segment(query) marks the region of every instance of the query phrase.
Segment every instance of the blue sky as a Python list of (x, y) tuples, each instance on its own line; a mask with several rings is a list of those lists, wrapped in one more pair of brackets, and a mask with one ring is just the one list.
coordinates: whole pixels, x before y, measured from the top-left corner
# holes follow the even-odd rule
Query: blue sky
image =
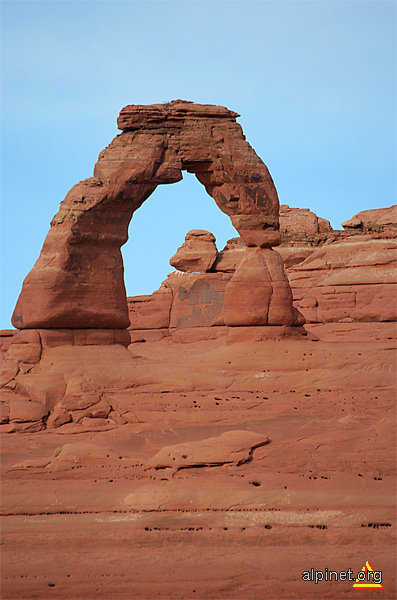
[[(360, 210), (388, 206), (396, 202), (396, 4), (391, 1), (324, 1), (168, 1), (1, 1), (1, 220), (2, 280), (1, 327), (10, 328), (10, 317), (23, 281), (38, 256), (51, 220), (68, 190), (80, 180), (90, 177), (99, 153), (118, 132), (115, 119), (125, 104), (149, 104), (179, 98), (202, 103), (221, 104), (241, 114), (239, 121), (248, 140), (267, 165), (275, 181), (281, 203), (312, 210), (331, 221), (334, 228)], [(130, 227), (130, 238), (123, 250), (128, 295), (152, 293), (171, 270), (168, 261), (190, 228), (203, 228), (214, 232), (219, 248), (237, 233), (194, 177), (187, 174), (181, 183), (159, 187), (135, 214)]]

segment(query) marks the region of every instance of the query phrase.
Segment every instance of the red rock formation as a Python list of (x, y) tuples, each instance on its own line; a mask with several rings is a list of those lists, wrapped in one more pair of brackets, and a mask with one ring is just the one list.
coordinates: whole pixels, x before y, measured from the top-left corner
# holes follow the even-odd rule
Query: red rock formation
[[(2, 595), (6, 598), (162, 598), (276, 599), (351, 597), (353, 581), (343, 580), (317, 584), (302, 580), (302, 573), (310, 568), (360, 571), (367, 557), (383, 574), (386, 597), (395, 598), (395, 429), (395, 332), (391, 323), (334, 323), (309, 326), (321, 334), (320, 340), (302, 336), (281, 338), (288, 326), (224, 326), (224, 296), (239, 270), (260, 296), (259, 278), (273, 283), (262, 290), (264, 298), (254, 305), (257, 319), (283, 310), (283, 284), (273, 284), (282, 268), (274, 250), (256, 247), (247, 249), (235, 239), (218, 256), (211, 273), (172, 273), (154, 295), (129, 299), (131, 315), (141, 334), (157, 336), (158, 341), (135, 345), (133, 354), (126, 349), (125, 329), (44, 329), (9, 332), (0, 337), (9, 348), (6, 363), (19, 372), (0, 391), (0, 430), (2, 434), (1, 484), (2, 498)], [(300, 273), (307, 293), (318, 293), (325, 276), (346, 277), (350, 271), (380, 280), (391, 260), (384, 249), (393, 243), (390, 230), (295, 234), (289, 230), (280, 251), (289, 253), (289, 274)], [(211, 333), (221, 331), (229, 337), (210, 340)], [(361, 283), (360, 288), (368, 290), (379, 284)]]
[(17, 330), (9, 329), (5, 329), (7, 330), (0, 330), (0, 361), (2, 361), (5, 355), (6, 354), (15, 334), (17, 333)]
[[(225, 290), (225, 324), (231, 326), (295, 325), (302, 324), (303, 320), (299, 322), (297, 312), (291, 310), (292, 298), (291, 290), (286, 279), (282, 261), (279, 255), (273, 249), (248, 248), (245, 252), (243, 257)], [(248, 307), (242, 316), (241, 311), (242, 305)]]
[(169, 261), (171, 265), (180, 271), (189, 272), (205, 272), (210, 271), (215, 261), (217, 254), (217, 250), (215, 242), (215, 237), (210, 232), (202, 230), (191, 230), (186, 234), (184, 243), (177, 251), (175, 255)]
[[(54, 362), (54, 382), (67, 383), (67, 393), (47, 420), (34, 400), (30, 402), (13, 390), (14, 404), (0, 401), (2, 420), (1, 494), (2, 498), (2, 598), (79, 598), (131, 600), (152, 598), (289, 599), (365, 598), (347, 580), (316, 585), (302, 580), (302, 572), (310, 568), (360, 571), (367, 556), (384, 575), (384, 598), (395, 598), (395, 411), (395, 342), (379, 335), (381, 324), (360, 323), (355, 333), (351, 323), (327, 329), (341, 337), (315, 343), (302, 337), (256, 343), (252, 337), (229, 346), (221, 340), (180, 345), (167, 338), (135, 347), (135, 358), (123, 366), (130, 376), (122, 380), (120, 347), (113, 346), (114, 356), (110, 366), (117, 373), (105, 390), (92, 389), (109, 369), (109, 351), (105, 346), (55, 347), (46, 349), (38, 367), (45, 378)], [(72, 365), (70, 348), (79, 353), (80, 363)], [(381, 597), (382, 592), (365, 590), (365, 597)]]
[(182, 179), (182, 169), (194, 173), (223, 212), (229, 216), (247, 246), (270, 247), (280, 243), (277, 193), (267, 168), (246, 141), (241, 128), (236, 122), (237, 114), (222, 107), (195, 104), (178, 100), (169, 104), (145, 106), (127, 106), (119, 113), (118, 126), (122, 131), (100, 155), (92, 177), (78, 184), (68, 193), (52, 223), (39, 258), (25, 281), (13, 315), (13, 325), (20, 329), (99, 328), (121, 329), (128, 326), (129, 320), (123, 278), (123, 268), (120, 246), (126, 242), (129, 223), (134, 212), (150, 195), (159, 184), (172, 183)]
[(380, 231), (395, 230), (397, 222), (397, 204), (387, 208), (366, 210), (358, 213), (348, 220), (341, 224), (346, 230), (355, 229), (359, 229), (365, 231), (374, 231), (378, 232)]
[(242, 247), (243, 251), (239, 255), (242, 259), (234, 273), (219, 271), (215, 264), (213, 272), (189, 273), (172, 272), (162, 284), (159, 290), (150, 295), (133, 297), (128, 299), (130, 315), (130, 329), (133, 341), (158, 339), (181, 330), (190, 330), (186, 338), (197, 339), (197, 332), (191, 331), (197, 328), (213, 328), (212, 336), (206, 331), (205, 338), (230, 333), (221, 329), (233, 327), (272, 326), (294, 326), (304, 324), (304, 319), (296, 309), (291, 310), (292, 296), (290, 288), (287, 284), (282, 261), (279, 255), (271, 249)]
[(172, 300), (172, 293), (169, 287), (164, 282), (159, 289), (150, 295), (137, 296), (128, 298), (128, 302), (129, 314), (134, 314), (134, 329), (168, 329), (170, 325), (170, 315)]
[(236, 430), (225, 432), (218, 437), (187, 443), (178, 444), (164, 447), (147, 462), (149, 466), (156, 469), (163, 469), (168, 467), (177, 470), (186, 468), (210, 466), (219, 466), (229, 464), (241, 465), (250, 461), (250, 456), (255, 449), (269, 444), (269, 439), (265, 436), (248, 431), (240, 431)]
[[(278, 252), (264, 248), (246, 248), (240, 238), (229, 241), (223, 251), (219, 253), (210, 272), (194, 273), (173, 272), (154, 295), (129, 298), (130, 331), (110, 329), (49, 329), (6, 331), (1, 338), (2, 352), (6, 350), (1, 379), (7, 404), (15, 396), (17, 400), (39, 402), (44, 416), (50, 413), (49, 426), (58, 426), (68, 421), (79, 422), (80, 414), (66, 409), (62, 400), (70, 395), (67, 389), (70, 376), (82, 356), (89, 361), (101, 347), (120, 345), (120, 350), (106, 358), (110, 371), (118, 372), (118, 364), (124, 364), (127, 370), (131, 368), (131, 355), (126, 351), (123, 355), (121, 345), (128, 346), (130, 342), (157, 340), (171, 336), (174, 342), (191, 342), (227, 336), (225, 343), (270, 339), (293, 333), (285, 329), (290, 313), (284, 313), (290, 302), (289, 288), (285, 286), (280, 254), (284, 259), (296, 306), (309, 323), (322, 323), (383, 322), (396, 320), (396, 294), (395, 273), (396, 251), (396, 228), (389, 210), (380, 211), (383, 224), (379, 226), (378, 211), (371, 211), (374, 222), (368, 221), (364, 230), (357, 228), (340, 231), (302, 233), (302, 220), (297, 217), (298, 231), (294, 233), (289, 211), (289, 224)], [(50, 350), (62, 348), (67, 352), (60, 359), (67, 367), (67, 375), (51, 374), (52, 366), (40, 363)], [(43, 427), (42, 415), (36, 422), (30, 421), (30, 405), (18, 404), (27, 411), (25, 424), (11, 415), (11, 430), (39, 429)], [(90, 406), (99, 403), (96, 387), (100, 380), (113, 381), (102, 373), (92, 385), (94, 397)], [(89, 410), (90, 418), (102, 418), (102, 410)], [(299, 313), (294, 312), (294, 323), (301, 323)], [(345, 330), (334, 329), (337, 339), (339, 330), (345, 336)], [(88, 395), (84, 387), (77, 395)], [(241, 305), (250, 307), (241, 314)], [(200, 267), (206, 268), (204, 260)]]
[[(396, 223), (394, 207), (360, 213), (366, 215), (365, 227), (349, 228), (345, 231), (333, 231), (328, 221), (320, 218), (307, 209), (294, 209), (282, 204), (280, 211), (280, 229), (282, 233), (282, 242), (277, 251), (269, 249), (247, 248), (239, 237), (229, 240), (224, 249), (218, 254), (210, 272), (189, 275), (172, 273), (157, 292), (150, 296), (129, 299), (132, 340), (154, 338), (142, 315), (151, 313), (157, 306), (159, 292), (164, 288), (169, 290), (167, 303), (157, 315), (163, 324), (162, 336), (188, 327), (191, 339), (199, 339), (192, 329), (203, 328), (201, 335), (208, 338), (210, 334), (203, 329), (213, 328), (212, 336), (223, 335), (222, 326), (249, 326), (252, 336), (267, 339), (270, 335), (254, 331), (254, 326), (300, 324), (306, 319), (309, 323), (345, 322), (376, 322), (396, 320)], [(292, 290), (296, 312), (285, 311), (285, 307), (290, 305), (290, 288), (285, 285), (284, 271), (280, 255), (283, 260)], [(229, 331), (229, 340), (246, 336), (243, 332), (231, 335)], [(249, 306), (242, 316), (240, 306)]]
[[(127, 377), (130, 383), (134, 357), (126, 349), (132, 339), (127, 329), (130, 322), (123, 278), (123, 266), (120, 248), (127, 240), (129, 223), (133, 214), (159, 185), (180, 181), (183, 170), (194, 173), (223, 212), (229, 216), (245, 243), (247, 274), (208, 273), (218, 255), (212, 234), (200, 231), (190, 232), (173, 261), (180, 269), (204, 273), (187, 273), (184, 281), (174, 276), (146, 302), (141, 298), (132, 299), (129, 304), (134, 314), (133, 339), (140, 339), (142, 329), (158, 339), (172, 332), (191, 331), (201, 327), (264, 325), (280, 326), (268, 334), (285, 336), (289, 326), (298, 324), (291, 293), (281, 262), (271, 247), (280, 243), (277, 193), (267, 168), (246, 141), (241, 128), (236, 122), (238, 115), (224, 108), (176, 101), (166, 105), (128, 106), (121, 111), (118, 123), (122, 131), (100, 155), (93, 176), (75, 185), (66, 196), (53, 220), (38, 260), (25, 280), (12, 319), (19, 332), (12, 338), (4, 359), (0, 385), (5, 388), (9, 399), (14, 392), (41, 406), (40, 415), (32, 425), (26, 405), (28, 427), (59, 426), (89, 418), (102, 419), (105, 427), (114, 417), (110, 406), (97, 397), (97, 391)], [(106, 367), (96, 372), (92, 402), (85, 407), (70, 406), (70, 381), (76, 373), (82, 378), (82, 365), (106, 363)], [(19, 421), (11, 417), (9, 431), (22, 430)], [(252, 292), (247, 294), (245, 277), (248, 273)], [(81, 389), (77, 395), (80, 399), (88, 394), (86, 389)]]
[(225, 291), (230, 277), (220, 277), (213, 273), (187, 274), (171, 273), (166, 282), (172, 293), (172, 304), (170, 312), (170, 328), (174, 328), (181, 329), (195, 327), (224, 325), (223, 311)]
[(301, 209), (291, 208), (287, 205), (280, 205), (280, 211), (279, 215), (280, 229), (280, 234), (287, 234), (291, 233), (294, 237), (300, 234), (304, 236), (332, 231), (332, 228), (328, 220), (319, 217), (308, 209)]
[(283, 258), (294, 297), (294, 304), (305, 317), (308, 322), (318, 323), (352, 321), (364, 322), (383, 321), (395, 321), (397, 316), (396, 303), (396, 254), (397, 220), (396, 207), (364, 211), (345, 223), (345, 231), (330, 232), (324, 238), (323, 234), (302, 236), (300, 231), (282, 239), (282, 245), (277, 249)]

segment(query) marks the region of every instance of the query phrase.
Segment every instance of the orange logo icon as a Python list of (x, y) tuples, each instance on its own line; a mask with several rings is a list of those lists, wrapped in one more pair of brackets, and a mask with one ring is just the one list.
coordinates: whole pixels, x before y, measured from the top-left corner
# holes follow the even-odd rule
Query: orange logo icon
[(385, 589), (381, 582), (382, 582), (382, 571), (375, 571), (368, 560), (365, 565), (359, 573), (358, 573), (356, 581), (352, 587), (361, 589), (365, 588), (376, 589)]

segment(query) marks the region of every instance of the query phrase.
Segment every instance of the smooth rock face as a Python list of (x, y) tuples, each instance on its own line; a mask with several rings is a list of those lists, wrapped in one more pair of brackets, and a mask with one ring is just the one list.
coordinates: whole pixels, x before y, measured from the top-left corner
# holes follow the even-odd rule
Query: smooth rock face
[(168, 286), (162, 284), (160, 288), (151, 295), (146, 295), (127, 298), (130, 318), (130, 329), (167, 329), (170, 325), (170, 315), (172, 300), (172, 293)]
[(185, 241), (170, 260), (170, 265), (183, 272), (206, 272), (211, 270), (217, 256), (217, 250), (215, 242), (215, 237), (210, 232), (202, 230), (191, 230), (186, 234)]
[(24, 282), (12, 319), (13, 325), (20, 329), (74, 328), (121, 329), (129, 327), (129, 318), (123, 276), (123, 265), (120, 247), (127, 241), (129, 223), (133, 214), (160, 184), (173, 183), (182, 179), (182, 169), (194, 173), (223, 212), (228, 215), (247, 246), (268, 247), (278, 245), (280, 241), (278, 218), (279, 203), (276, 190), (267, 168), (245, 139), (240, 125), (236, 123), (237, 114), (223, 107), (195, 104), (178, 100), (168, 104), (145, 106), (127, 106), (121, 111), (118, 124), (122, 131), (100, 155), (92, 177), (75, 185), (67, 195), (53, 221), (39, 258)]
[(213, 271), (219, 272), (234, 273), (238, 265), (241, 261), (244, 255), (246, 247), (240, 238), (233, 238), (228, 240), (224, 249), (218, 253), (216, 260), (213, 267)]
[(231, 275), (212, 273), (188, 273), (172, 272), (157, 291), (151, 295), (128, 298), (128, 302), (130, 314), (130, 332), (139, 331), (139, 335), (146, 337), (145, 330), (156, 330), (163, 331), (188, 329), (198, 327), (209, 327), (224, 325), (223, 312), (225, 290)]
[[(134, 196), (131, 192), (131, 203), (124, 202), (120, 198), (111, 202), (108, 186), (96, 178), (91, 178), (77, 185), (68, 193), (52, 223), (39, 258), (32, 270), (26, 278), (12, 318), (13, 325), (19, 329), (54, 328), (125, 328), (128, 324), (123, 276), (123, 265), (119, 247), (128, 240), (128, 224), (134, 209)], [(136, 195), (150, 193), (148, 186), (137, 185), (134, 189)]]
[[(315, 343), (305, 336), (255, 342), (252, 334), (230, 345), (219, 339), (178, 345), (171, 337), (134, 347), (134, 355), (121, 346), (48, 346), (37, 368), (48, 389), (51, 371), (54, 384), (67, 383), (67, 396), (45, 420), (40, 408), (15, 391), (7, 390), (0, 399), (2, 444), (1, 476), (2, 516), (2, 598), (111, 599), (123, 600), (156, 598), (273, 600), (395, 597), (395, 391), (395, 343), (389, 323), (335, 323), (313, 327), (322, 338)], [(309, 568), (360, 571), (367, 556), (384, 575), (385, 590), (354, 590), (350, 581), (316, 583), (303, 581), (301, 573)], [(272, 330), (268, 327), (231, 327), (239, 336), (244, 330)]]
[(255, 248), (249, 248), (246, 251), (230, 282), (225, 291), (225, 320), (228, 326), (236, 326), (267, 325), (270, 302), (272, 294), (272, 283), (266, 261), (265, 251)]

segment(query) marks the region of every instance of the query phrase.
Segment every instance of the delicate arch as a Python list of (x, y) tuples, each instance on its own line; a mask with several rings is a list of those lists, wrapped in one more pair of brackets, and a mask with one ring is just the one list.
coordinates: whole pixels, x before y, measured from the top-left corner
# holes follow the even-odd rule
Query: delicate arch
[(223, 212), (227, 214), (247, 246), (264, 248), (279, 245), (278, 211), (279, 207), (277, 193), (268, 169), (247, 142), (236, 119), (239, 115), (223, 107), (197, 104), (178, 100), (165, 105), (127, 106), (120, 113), (117, 124), (122, 131), (100, 155), (94, 170), (94, 176), (75, 185), (66, 196), (53, 220), (38, 260), (25, 280), (12, 319), (16, 328), (126, 328), (129, 323), (123, 275), (124, 271), (120, 247), (128, 240), (128, 226), (133, 214), (150, 195), (159, 184), (172, 183), (182, 180), (182, 169), (194, 173)]

